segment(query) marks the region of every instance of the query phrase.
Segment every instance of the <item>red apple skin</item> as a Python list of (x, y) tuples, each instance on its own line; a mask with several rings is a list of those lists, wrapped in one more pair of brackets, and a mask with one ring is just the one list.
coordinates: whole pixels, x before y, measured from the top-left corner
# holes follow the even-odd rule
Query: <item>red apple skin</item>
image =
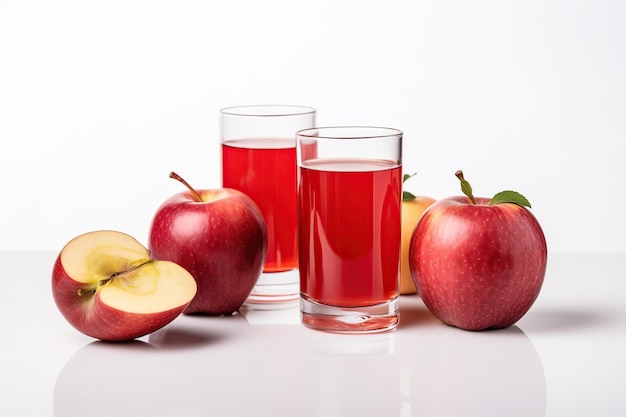
[(265, 222), (261, 212), (252, 199), (243, 193), (233, 189), (222, 188), (211, 190), (199, 190), (198, 194), (205, 200), (197, 203), (189, 191), (185, 191), (172, 196), (163, 203), (156, 212), (149, 233), (149, 249), (153, 258), (173, 261), (186, 269), (197, 280), (198, 292), (184, 313), (188, 314), (201, 313), (211, 315), (228, 315), (238, 310), (248, 297), (262, 273), (267, 249), (267, 235)]
[(150, 314), (141, 314), (122, 311), (113, 308), (101, 302), (99, 292), (92, 296), (79, 296), (78, 291), (85, 288), (87, 284), (75, 281), (66, 272), (61, 261), (61, 255), (59, 255), (55, 262), (52, 273), (52, 290), (53, 298), (60, 312), (73, 327), (85, 335), (105, 341), (127, 341), (144, 336), (157, 330), (170, 323), (182, 313), (187, 306), (186, 304), (174, 309)]
[(547, 247), (544, 234), (537, 220), (529, 210), (516, 204), (507, 203), (488, 206), (488, 198), (476, 198), (477, 204), (473, 205), (465, 195), (441, 199), (426, 210), (418, 223), (412, 236), (409, 252), (411, 273), (417, 289), (428, 309), (444, 323), (466, 330), (479, 330), (505, 328), (517, 322), (530, 308), (538, 296), (544, 280), (547, 262)]

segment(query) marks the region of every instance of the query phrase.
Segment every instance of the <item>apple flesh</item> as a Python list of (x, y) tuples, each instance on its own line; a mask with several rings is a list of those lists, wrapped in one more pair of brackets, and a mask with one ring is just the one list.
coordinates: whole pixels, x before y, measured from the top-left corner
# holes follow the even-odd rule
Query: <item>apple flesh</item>
[(267, 249), (267, 232), (262, 213), (250, 197), (239, 191), (227, 188), (221, 188), (210, 190), (194, 190), (174, 173), (169, 176), (181, 180), (190, 190), (173, 195), (160, 206), (153, 219), (149, 234), (149, 248), (155, 258), (173, 261), (187, 269), (197, 281), (198, 292), (184, 313), (189, 314), (199, 313), (211, 315), (229, 315), (238, 310), (250, 295), (262, 272)]
[(409, 252), (411, 273), (418, 291), (429, 310), (444, 323), (468, 330), (479, 330), (508, 327), (518, 321), (530, 308), (539, 294), (545, 275), (547, 260), (547, 250), (545, 237), (539, 223), (528, 209), (517, 204), (507, 203), (488, 205), (490, 199), (476, 197), (475, 204), (467, 197), (459, 196), (440, 200), (426, 210), (419, 221), (412, 236)]
[(103, 230), (83, 234), (68, 242), (57, 257), (52, 272), (52, 294), (57, 307), (71, 325), (86, 335), (106, 341), (127, 341), (146, 335), (165, 326), (179, 316), (192, 300), (198, 288), (190, 273), (174, 262), (154, 260), (146, 248), (134, 238), (121, 232)]

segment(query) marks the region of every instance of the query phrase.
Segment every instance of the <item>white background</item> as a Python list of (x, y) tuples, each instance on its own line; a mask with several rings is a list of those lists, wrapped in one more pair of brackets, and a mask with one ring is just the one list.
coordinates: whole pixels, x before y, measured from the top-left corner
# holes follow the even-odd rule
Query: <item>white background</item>
[(462, 168), (477, 195), (490, 196), (503, 189), (514, 189), (526, 195), (544, 229), (551, 252), (626, 252), (626, 220), (623, 209), (626, 103), (626, 3), (618, 1), (395, 1), (180, 0), (40, 1), (3, 0), (0, 9), (0, 250), (59, 250), (72, 236), (101, 228), (122, 230), (145, 242), (152, 216), (162, 201), (183, 187), (167, 176), (174, 169), (198, 188), (221, 186), (217, 112), (221, 107), (245, 104), (303, 104), (318, 109), (318, 125), (383, 125), (404, 130), (404, 172), (419, 172), (406, 187), (414, 192), (440, 198), (461, 193), (453, 171)]

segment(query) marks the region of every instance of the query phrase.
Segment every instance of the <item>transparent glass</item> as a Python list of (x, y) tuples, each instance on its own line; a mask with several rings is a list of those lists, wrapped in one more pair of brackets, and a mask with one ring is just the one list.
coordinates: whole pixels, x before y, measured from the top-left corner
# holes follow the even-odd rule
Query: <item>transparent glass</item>
[(297, 133), (297, 153), (299, 172), (298, 206), (299, 210), (299, 244), (300, 304), (302, 321), (306, 326), (325, 331), (348, 333), (373, 333), (394, 330), (399, 320), (399, 268), (401, 223), (402, 165), (401, 160), (402, 132), (396, 129), (376, 127), (326, 127), (302, 130)]
[(280, 105), (255, 105), (224, 108), (220, 112), (222, 159), (222, 187), (232, 188), (242, 191), (253, 199), (263, 214), (267, 226), (268, 242), (267, 254), (263, 273), (248, 299), (249, 303), (272, 303), (297, 300), (299, 296), (298, 276), (297, 221), (297, 177), (295, 133), (299, 130), (314, 127), (316, 112), (313, 108), (302, 106)]

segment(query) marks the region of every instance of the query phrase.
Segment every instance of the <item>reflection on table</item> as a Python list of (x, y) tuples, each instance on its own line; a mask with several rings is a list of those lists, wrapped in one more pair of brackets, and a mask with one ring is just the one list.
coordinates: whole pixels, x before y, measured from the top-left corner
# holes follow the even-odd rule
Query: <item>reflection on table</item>
[(433, 319), (419, 301), (406, 300), (402, 325), (396, 332), (370, 335), (341, 335), (318, 332), (300, 325), (297, 305), (279, 309), (242, 309), (242, 313), (229, 317), (184, 316), (144, 340), (119, 344), (93, 342), (78, 350), (65, 365), (58, 376), (54, 393), (54, 410), (57, 417), (75, 416), (77, 410), (83, 410), (92, 416), (157, 416), (174, 415), (197, 416), (247, 415), (264, 416), (289, 415), (307, 416), (450, 416), (467, 415), (544, 416), (546, 404), (546, 386), (541, 359), (528, 337), (516, 326), (503, 330), (474, 333), (448, 327)]

